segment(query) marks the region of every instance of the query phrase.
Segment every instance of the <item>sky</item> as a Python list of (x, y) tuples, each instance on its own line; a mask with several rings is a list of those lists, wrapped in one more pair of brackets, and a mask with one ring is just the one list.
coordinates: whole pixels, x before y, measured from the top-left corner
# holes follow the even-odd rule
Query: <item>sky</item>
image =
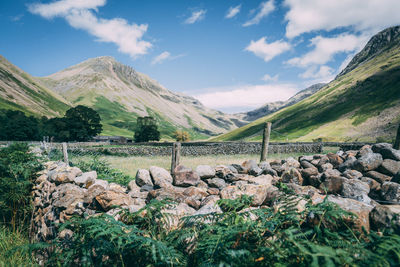
[(329, 82), (343, 69), (353, 56), (363, 48), (371, 36), (388, 27), (400, 24), (400, 0), (394, 0), (218, 0), (40, 0), (0, 0), (0, 54), (25, 71), (35, 76), (46, 76), (93, 57), (112, 56), (118, 61), (150, 76), (171, 91), (184, 93), (197, 98), (206, 106), (229, 113), (249, 111), (269, 102), (287, 99), (300, 90), (319, 82)]

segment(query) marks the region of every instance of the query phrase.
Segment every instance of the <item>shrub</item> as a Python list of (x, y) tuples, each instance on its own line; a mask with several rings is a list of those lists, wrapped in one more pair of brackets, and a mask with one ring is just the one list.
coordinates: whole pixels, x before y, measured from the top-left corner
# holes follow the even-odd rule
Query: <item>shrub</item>
[(36, 174), (42, 167), (38, 157), (34, 154), (29, 152), (29, 146), (26, 144), (13, 144), (8, 147), (0, 149), (0, 216), (3, 222), (10, 224), (15, 231), (16, 226), (27, 223), (30, 218), (31, 206), (31, 192), (33, 181), (35, 178)]

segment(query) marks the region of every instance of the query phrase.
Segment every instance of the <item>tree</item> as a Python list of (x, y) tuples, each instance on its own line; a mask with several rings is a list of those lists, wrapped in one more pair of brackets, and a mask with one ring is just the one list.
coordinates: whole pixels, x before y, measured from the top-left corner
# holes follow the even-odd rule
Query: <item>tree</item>
[(102, 127), (100, 115), (93, 109), (82, 105), (79, 105), (75, 107), (70, 109), (66, 112), (64, 117), (68, 130), (69, 134), (68, 139), (70, 141), (86, 141), (90, 139), (98, 134), (102, 132)]
[(14, 110), (2, 110), (0, 113), (0, 139), (4, 140), (25, 141), (40, 140), (39, 129), (39, 125), (38, 121), (35, 117), (31, 116), (26, 116), (22, 111)]
[(137, 122), (136, 128), (134, 136), (135, 142), (159, 141), (160, 139), (160, 133), (157, 126), (156, 122), (154, 118), (149, 116), (145, 116), (147, 117), (138, 117)]
[(182, 131), (178, 130), (174, 132), (174, 134), (176, 141), (184, 142), (189, 141), (190, 141), (190, 134), (186, 131)]

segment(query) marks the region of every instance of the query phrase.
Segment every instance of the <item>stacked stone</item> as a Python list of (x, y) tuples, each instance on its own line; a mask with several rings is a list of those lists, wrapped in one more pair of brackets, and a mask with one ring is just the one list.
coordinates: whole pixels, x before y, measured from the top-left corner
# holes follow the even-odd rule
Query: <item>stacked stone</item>
[(313, 204), (321, 203), (324, 199), (337, 204), (342, 208), (357, 215), (355, 227), (379, 230), (386, 227), (394, 227), (400, 231), (400, 151), (393, 149), (390, 144), (383, 143), (363, 147), (359, 150), (299, 157), (299, 159), (290, 158), (281, 161), (263, 162), (259, 164), (250, 159), (241, 164), (221, 165), (215, 167), (200, 165), (194, 170), (181, 165), (177, 166), (173, 176), (165, 169), (155, 166), (137, 171), (136, 178), (129, 183), (128, 188), (96, 178), (96, 172), (83, 173), (77, 168), (68, 166), (59, 162), (48, 162), (45, 169), (37, 179), (34, 190), (35, 198), (34, 227), (37, 240), (48, 240), (54, 237), (54, 227), (75, 215), (86, 217), (99, 213), (107, 213), (118, 219), (120, 209), (114, 206), (128, 209), (132, 212), (139, 210), (152, 200), (172, 199), (178, 203), (175, 208), (165, 211), (176, 216), (175, 224), (181, 216), (205, 214), (221, 211), (216, 202), (220, 199), (235, 199), (245, 194), (253, 197), (252, 207), (271, 207), (278, 212), (282, 204), (276, 199), (284, 193), (276, 185), (280, 182), (284, 183), (295, 192), (298, 197), (297, 209), (301, 211), (305, 209), (306, 201), (299, 196), (308, 196)]

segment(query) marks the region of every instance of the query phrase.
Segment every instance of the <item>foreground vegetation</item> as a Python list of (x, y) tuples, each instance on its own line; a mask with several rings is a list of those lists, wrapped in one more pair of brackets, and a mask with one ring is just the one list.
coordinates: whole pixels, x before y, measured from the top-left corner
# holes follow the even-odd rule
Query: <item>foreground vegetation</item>
[[(57, 230), (60, 232), (67, 229), (73, 232), (72, 236), (60, 235), (51, 243), (29, 244), (27, 224), (30, 211), (30, 192), (35, 172), (41, 169), (40, 158), (29, 152), (26, 145), (20, 144), (0, 149), (0, 183), (3, 223), (0, 227), (0, 265), (11, 266), (31, 266), (35, 264), (32, 255), (44, 255), (48, 257), (47, 266), (294, 266), (398, 266), (400, 262), (400, 235), (389, 228), (380, 233), (372, 231), (368, 233), (356, 227), (351, 219), (354, 215), (342, 210), (335, 204), (326, 201), (313, 206), (310, 199), (304, 198), (308, 203), (303, 210), (298, 211), (297, 204), (301, 198), (283, 184), (277, 185), (283, 193), (274, 200), (279, 204), (277, 209), (265, 206), (259, 209), (249, 208), (252, 201), (247, 195), (235, 200), (219, 200), (217, 204), (221, 210), (205, 215), (193, 215), (179, 219), (173, 214), (176, 203), (166, 200), (152, 200), (148, 205), (136, 212), (131, 213), (127, 210), (121, 210), (119, 222), (107, 214), (86, 218), (74, 217)], [(84, 171), (96, 169), (100, 178), (107, 177), (111, 181), (125, 183), (132, 178), (113, 168), (105, 162), (96, 157), (83, 162), (77, 157), (71, 161)], [(9, 196), (14, 197), (4, 197), (7, 189), (6, 185), (13, 181), (17, 181)], [(11, 219), (14, 213), (16, 217)]]

